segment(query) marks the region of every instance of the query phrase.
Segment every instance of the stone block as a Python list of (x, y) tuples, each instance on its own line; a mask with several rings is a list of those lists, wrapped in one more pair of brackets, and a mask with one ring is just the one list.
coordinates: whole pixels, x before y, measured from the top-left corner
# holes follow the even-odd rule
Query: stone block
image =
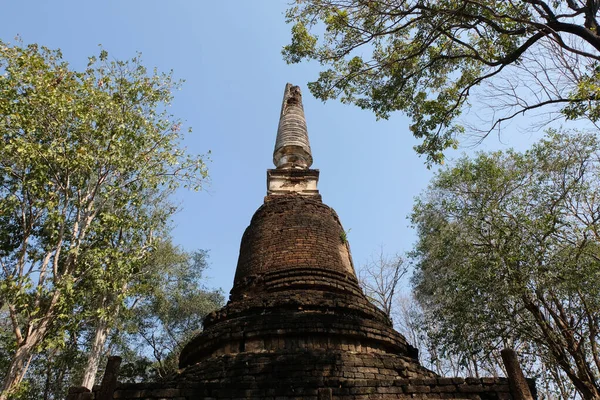
[(414, 385), (410, 384), (403, 388), (405, 393), (427, 393), (431, 392), (431, 388), (429, 386), (419, 385)]
[(330, 388), (322, 388), (317, 390), (317, 399), (320, 400), (331, 400), (332, 398), (332, 389)]
[(431, 388), (431, 392), (438, 393), (453, 393), (457, 392), (457, 387), (454, 385), (438, 385), (436, 386), (430, 386)]
[(482, 392), (484, 387), (480, 384), (475, 384), (471, 385), (467, 384), (462, 384), (457, 386), (458, 391), (463, 393), (467, 393)]

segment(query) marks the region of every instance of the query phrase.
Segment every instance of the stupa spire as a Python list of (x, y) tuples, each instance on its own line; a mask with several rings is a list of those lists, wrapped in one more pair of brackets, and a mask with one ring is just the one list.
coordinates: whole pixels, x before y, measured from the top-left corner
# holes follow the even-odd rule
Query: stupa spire
[(310, 148), (300, 88), (289, 83), (285, 87), (273, 158), (276, 168), (267, 170), (267, 192), (268, 196), (295, 193), (307, 196), (319, 196), (317, 188), (319, 174), (319, 170), (310, 169), (313, 161)]
[(309, 143), (306, 123), (302, 101), (302, 95), (299, 87), (288, 83), (285, 88), (281, 110), (279, 123), (275, 147), (273, 155), (273, 161), (277, 169), (309, 169), (313, 162)]

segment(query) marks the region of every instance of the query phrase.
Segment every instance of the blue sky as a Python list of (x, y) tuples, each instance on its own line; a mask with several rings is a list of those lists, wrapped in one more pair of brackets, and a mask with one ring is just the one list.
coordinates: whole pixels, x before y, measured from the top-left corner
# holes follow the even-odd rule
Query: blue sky
[[(325, 202), (336, 210), (348, 234), (355, 266), (362, 265), (383, 246), (385, 253), (403, 252), (409, 249), (415, 237), (406, 218), (411, 209), (413, 200), (426, 186), (433, 174), (411, 148), (417, 143), (408, 132), (409, 121), (400, 114), (395, 114), (387, 121), (377, 121), (371, 113), (335, 102), (322, 103), (311, 96), (305, 84), (317, 78), (318, 64), (287, 65), (281, 58), (281, 49), (289, 40), (289, 27), (285, 23), (286, 0), (233, 0), (229, 1), (171, 0), (42, 1), (20, 0), (4, 2), (0, 38), (10, 43), (17, 34), (26, 43), (35, 43), (62, 50), (64, 57), (75, 68), (82, 68), (87, 62), (87, 57), (99, 53), (99, 43), (113, 58), (126, 59), (141, 51), (145, 65), (163, 71), (173, 70), (176, 77), (186, 80), (181, 91), (176, 93), (172, 112), (194, 129), (184, 142), (190, 153), (212, 152), (210, 167), (211, 183), (200, 193), (180, 191), (176, 198), (184, 209), (174, 217), (174, 240), (188, 250), (205, 249), (210, 250), (209, 286), (222, 288), (226, 293), (231, 288), (242, 234), (266, 193), (266, 169), (272, 168), (272, 155), (284, 87), (287, 81), (301, 86), (314, 161), (313, 167), (321, 170), (319, 188)], [(523, 147), (532, 140), (532, 136), (504, 134), (502, 143), (494, 136), (476, 149)]]

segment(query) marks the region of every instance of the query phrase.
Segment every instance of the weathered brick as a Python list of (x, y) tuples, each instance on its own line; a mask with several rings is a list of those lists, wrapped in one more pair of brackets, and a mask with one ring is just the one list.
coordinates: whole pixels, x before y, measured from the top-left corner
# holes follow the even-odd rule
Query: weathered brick
[[(268, 195), (263, 205), (257, 210), (243, 236), (234, 284), (228, 305), (204, 318), (204, 330), (183, 349), (181, 359), (182, 371), (162, 382), (131, 384), (120, 384), (114, 394), (114, 399), (127, 400), (241, 399), (254, 400), (358, 400), (426, 398), (467, 398), (475, 400), (484, 392), (486, 399), (509, 397), (508, 381), (489, 378), (442, 378), (418, 364), (416, 350), (407, 343), (405, 338), (393, 329), (389, 318), (369, 302), (359, 288), (342, 226), (336, 213), (317, 196), (290, 195)], [(299, 181), (310, 174), (318, 176), (318, 172), (290, 171), (288, 179)], [(76, 392), (72, 388), (73, 397), (93, 394)]]

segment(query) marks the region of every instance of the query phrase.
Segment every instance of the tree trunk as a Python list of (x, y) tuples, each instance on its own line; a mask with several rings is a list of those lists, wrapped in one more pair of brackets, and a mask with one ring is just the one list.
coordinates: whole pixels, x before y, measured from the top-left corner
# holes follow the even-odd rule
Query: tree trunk
[(501, 356), (505, 366), (512, 396), (516, 400), (534, 400), (527, 381), (524, 375), (520, 365), (516, 351), (511, 348), (506, 348), (501, 351)]
[(81, 385), (91, 390), (94, 384), (101, 356), (109, 331), (108, 323), (105, 320), (101, 319), (96, 327), (93, 341), (89, 353)]
[(27, 369), (32, 356), (32, 351), (34, 344), (26, 340), (26, 343), (19, 347), (16, 351), (13, 357), (4, 380), (3, 386), (0, 395), (0, 400), (7, 400), (12, 391), (14, 391), (24, 378)]
[[(12, 358), (8, 371), (5, 376), (4, 381), (0, 395), (0, 400), (7, 400), (9, 395), (13, 392), (23, 379), (27, 371), (35, 347), (41, 343), (47, 333), (50, 323), (52, 317), (59, 299), (60, 294), (57, 290), (53, 295), (44, 316), (39, 321), (39, 325), (29, 325), (24, 339), (20, 339), (21, 334), (16, 335), (20, 341), (16, 351)], [(11, 314), (11, 318), (14, 318), (13, 323), (15, 327), (17, 323), (15, 314)]]

